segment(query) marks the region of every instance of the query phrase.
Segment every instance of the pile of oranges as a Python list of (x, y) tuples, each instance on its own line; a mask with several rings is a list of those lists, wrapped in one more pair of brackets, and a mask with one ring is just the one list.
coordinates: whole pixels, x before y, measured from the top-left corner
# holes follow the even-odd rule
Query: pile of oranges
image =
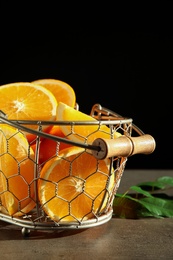
[[(106, 201), (107, 197), (114, 187), (114, 170), (110, 168), (110, 163), (109, 159), (102, 160), (98, 161), (88, 150), (73, 145), (72, 142), (80, 142), (92, 144), (95, 138), (110, 138), (110, 129), (105, 125), (86, 125), (88, 126), (74, 125), (72, 130), (71, 125), (65, 124), (50, 124), (42, 125), (42, 131), (51, 135), (70, 140), (71, 142), (58, 142), (48, 138), (40, 138), (38, 149), (36, 141), (37, 136), (26, 131), (22, 131), (8, 124), (0, 123), (0, 212), (14, 217), (18, 217), (26, 214), (32, 211), (36, 204), (36, 198), (39, 199), (40, 206), (51, 219), (55, 221), (73, 221), (92, 218), (96, 213), (104, 210), (106, 206)], [(76, 95), (74, 90), (68, 83), (55, 79), (40, 79), (32, 82), (18, 82), (6, 84), (0, 86), (0, 97), (1, 109), (6, 115), (7, 119), (17, 121), (25, 120), (29, 123), (23, 125), (33, 130), (38, 130), (38, 126), (31, 121), (64, 121), (92, 121), (97, 120), (92, 117), (76, 109)], [(40, 168), (39, 177), (35, 174), (38, 163)], [(35, 158), (36, 151), (40, 162), (36, 162)], [(116, 132), (114, 138), (116, 138), (120, 135)]]

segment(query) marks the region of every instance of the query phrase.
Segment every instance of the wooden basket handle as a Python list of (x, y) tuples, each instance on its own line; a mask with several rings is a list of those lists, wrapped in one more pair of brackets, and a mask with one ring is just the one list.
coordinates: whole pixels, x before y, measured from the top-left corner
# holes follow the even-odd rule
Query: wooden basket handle
[(155, 150), (156, 144), (154, 139), (151, 135), (147, 134), (146, 134), (136, 137), (124, 136), (124, 135), (119, 137), (115, 139), (107, 139), (97, 138), (93, 143), (94, 146), (99, 146), (101, 150), (97, 151), (93, 150), (92, 153), (97, 159), (101, 160), (106, 158), (115, 157), (121, 157), (119, 156), (126, 157), (131, 156), (135, 154), (150, 154)]

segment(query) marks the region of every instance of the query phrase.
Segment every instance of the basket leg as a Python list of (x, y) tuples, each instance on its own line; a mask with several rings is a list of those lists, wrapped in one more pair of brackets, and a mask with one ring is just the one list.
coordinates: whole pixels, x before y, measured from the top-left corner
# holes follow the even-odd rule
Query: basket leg
[(23, 227), (21, 231), (23, 236), (25, 237), (29, 236), (30, 232), (30, 229), (29, 229), (25, 227)]

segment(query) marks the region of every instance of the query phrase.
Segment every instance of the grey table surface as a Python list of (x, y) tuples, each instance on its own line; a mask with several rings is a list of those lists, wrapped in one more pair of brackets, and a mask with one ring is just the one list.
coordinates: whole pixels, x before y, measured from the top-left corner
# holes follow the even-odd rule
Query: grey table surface
[[(108, 222), (101, 225), (92, 227), (87, 229), (46, 231), (34, 230), (31, 231), (29, 237), (24, 237), (21, 231), (21, 227), (0, 220), (0, 251), (1, 259), (5, 260), (6, 259), (24, 259), (26, 260), (31, 259), (35, 260), (54, 259), (100, 259), (130, 259), (134, 260), (137, 259), (173, 259), (173, 218), (166, 218), (158, 219), (154, 218), (132, 219), (121, 219), (113, 217)], [(144, 181), (153, 181), (157, 178), (163, 176), (169, 176), (173, 177), (173, 170), (138, 170), (125, 170), (121, 180), (120, 186), (118, 192), (124, 192), (132, 185), (134, 185)]]

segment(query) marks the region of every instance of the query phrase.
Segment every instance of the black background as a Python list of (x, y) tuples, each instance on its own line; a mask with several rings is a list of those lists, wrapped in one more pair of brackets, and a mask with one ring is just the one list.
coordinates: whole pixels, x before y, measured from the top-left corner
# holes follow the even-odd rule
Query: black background
[(74, 88), (81, 112), (89, 113), (93, 105), (98, 103), (124, 116), (132, 118), (134, 123), (146, 133), (151, 134), (156, 140), (156, 149), (151, 155), (135, 155), (129, 158), (126, 168), (172, 169), (173, 154), (172, 149), (172, 90), (173, 82), (172, 78), (173, 68), (173, 34), (172, 1), (164, 1), (151, 6), (126, 5), (120, 7), (116, 6), (102, 6), (101, 10), (97, 6), (94, 10), (93, 7), (79, 6), (75, 13), (69, 7), (69, 14), (66, 8), (61, 9), (51, 5), (47, 6), (6, 6), (0, 5), (3, 16), (1, 26), (1, 55), (0, 84), (22, 81), (30, 81), (42, 78), (54, 78), (62, 80), (68, 83)]

